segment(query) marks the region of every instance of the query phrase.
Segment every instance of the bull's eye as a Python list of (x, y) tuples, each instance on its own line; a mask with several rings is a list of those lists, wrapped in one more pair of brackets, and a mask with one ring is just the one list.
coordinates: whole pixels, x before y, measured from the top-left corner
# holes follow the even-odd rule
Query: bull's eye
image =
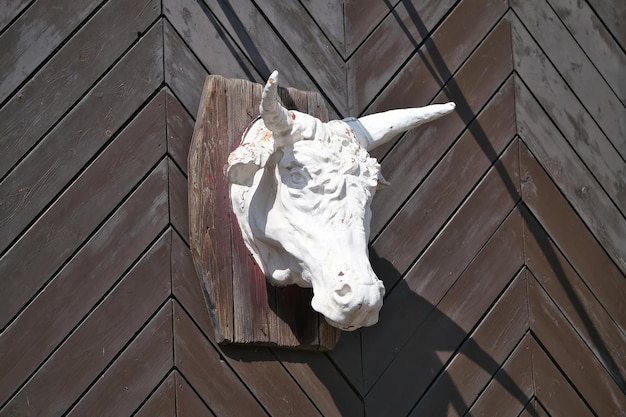
[(308, 173), (306, 172), (304, 168), (298, 166), (292, 167), (288, 167), (287, 176), (288, 174), (289, 184), (291, 187), (300, 189), (306, 187), (309, 177)]

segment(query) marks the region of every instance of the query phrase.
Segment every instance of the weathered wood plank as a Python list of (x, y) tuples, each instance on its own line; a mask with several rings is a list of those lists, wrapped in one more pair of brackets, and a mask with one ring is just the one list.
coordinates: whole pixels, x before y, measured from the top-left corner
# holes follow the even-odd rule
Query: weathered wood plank
[(592, 408), (595, 415), (612, 416), (618, 417), (626, 407), (626, 396), (576, 332), (547, 294), (536, 280), (529, 279), (529, 297), (531, 317), (531, 327), (539, 342), (550, 354), (556, 364), (576, 388), (587, 404)]
[(571, 0), (549, 0), (556, 13), (596, 68), (602, 75), (621, 101), (626, 105), (626, 84), (623, 79), (623, 70), (626, 66), (626, 55), (587, 2), (582, 2)]
[(384, 2), (373, 0), (344, 0), (344, 7), (345, 32), (346, 52), (347, 55), (352, 55), (365, 39), (385, 18), (389, 14), (391, 10), (398, 7), (399, 0), (393, 0)]
[(67, 189), (61, 196), (0, 259), (0, 276), (5, 277), (0, 294), (0, 328), (4, 327), (11, 318), (46, 282), (54, 273), (115, 208), (158, 161), (165, 152), (164, 94), (160, 93), (153, 99)]
[[(177, 417), (176, 402), (177, 391), (176, 378), (177, 372), (173, 371), (159, 386), (150, 396), (134, 415), (134, 417)], [(186, 414), (179, 414), (180, 416), (184, 416)], [(200, 416), (200, 414), (194, 414)]]
[(222, 354), (227, 357), (227, 362), (244, 382), (247, 387), (270, 415), (275, 416), (291, 415), (296, 416), (321, 416), (315, 405), (307, 397), (298, 384), (280, 363), (270, 349), (261, 347), (253, 350), (248, 346), (224, 345), (221, 349)]
[[(364, 416), (364, 410), (362, 401), (350, 387), (348, 383), (326, 355), (322, 355), (316, 352), (312, 352), (278, 349), (272, 349), (277, 358), (297, 382), (302, 389), (315, 405), (321, 414), (326, 417), (338, 416), (336, 417)], [(341, 336), (341, 340), (344, 338), (345, 334)]]
[(0, 251), (4, 250), (38, 214), (67, 184), (133, 114), (156, 89), (162, 82), (162, 29), (158, 24), (150, 30), (81, 101), (39, 144), (0, 184), (0, 197), (4, 204), (0, 205)]
[(623, 30), (623, 22), (626, 21), (626, 6), (623, 2), (617, 1), (589, 0), (588, 1), (600, 18), (620, 44), (622, 49), (626, 50), (626, 31)]
[[(372, 204), (373, 214), (371, 228), (373, 237), (377, 235), (401, 205), (410, 195), (444, 153), (480, 111), (493, 97), (512, 70), (509, 43), (502, 46), (502, 37), (510, 36), (510, 28), (507, 21), (502, 21), (493, 32), (460, 69), (446, 91), (439, 93), (434, 102), (456, 101), (457, 112), (407, 132), (394, 148), (385, 156), (385, 152), (392, 144), (388, 144), (375, 150), (372, 155), (381, 159), (382, 172), (391, 184), (386, 190), (382, 190)], [(411, 94), (421, 95), (423, 91), (411, 88), (412, 83), (406, 86)], [(394, 93), (402, 96), (405, 92), (399, 90)], [(430, 100), (430, 95), (424, 103), (416, 104), (421, 106)], [(438, 90), (433, 89), (432, 95)], [(399, 106), (404, 106), (400, 101)]]
[[(278, 2), (271, 0), (256, 0), (255, 4), (277, 30), (285, 41), (292, 54), (312, 77), (318, 87), (314, 89), (329, 97), (329, 101), (345, 116), (349, 116), (353, 109), (349, 108), (348, 100), (349, 100), (346, 75), (347, 66), (341, 56), (333, 47), (315, 22), (309, 15), (299, 1), (285, 2)], [(277, 67), (278, 71), (283, 71), (281, 67)]]
[(172, 308), (173, 300), (163, 306), (130, 344), (69, 412), (66, 416), (85, 416), (94, 413), (100, 416), (116, 416), (129, 415), (138, 408), (173, 367), (174, 363), (172, 344)]
[(529, 332), (507, 359), (502, 368), (495, 373), (494, 378), (470, 409), (468, 414), (474, 416), (483, 416), (487, 417), (496, 416), (515, 415), (523, 411), (534, 392), (533, 369), (531, 355), (532, 336)]
[[(414, 292), (402, 283), (393, 291), (404, 295), (404, 306), (397, 303), (387, 304), (386, 317), (393, 316), (394, 320), (387, 319), (384, 323), (390, 331), (377, 331), (384, 341), (374, 342), (367, 333), (369, 329), (363, 332), (363, 364), (366, 384), (373, 385), (365, 400), (366, 409), (376, 415), (407, 415), (417, 399), (422, 395), (467, 336), (516, 275), (523, 263), (522, 232), (522, 219), (518, 211), (514, 211), (465, 270), (455, 283), (449, 283), (439, 301), (429, 302), (427, 291)], [(399, 385), (411, 387), (413, 395), (407, 397), (404, 391), (395, 389)], [(424, 373), (425, 368), (432, 371)], [(396, 334), (400, 340), (395, 340)]]
[(174, 306), (174, 346), (175, 364), (178, 370), (193, 387), (201, 398), (217, 416), (234, 416), (239, 417), (269, 415), (259, 404), (221, 355), (209, 342), (179, 305), (175, 301)]
[[(491, 379), (514, 349), (529, 328), (527, 294), (526, 270), (521, 270), (476, 328), (455, 354), (453, 358), (413, 409), (410, 415), (438, 414), (433, 410), (442, 410), (454, 405), (457, 415), (463, 415), (490, 382)], [(496, 383), (508, 386), (508, 393), (514, 396), (521, 401), (530, 397), (518, 384), (511, 384), (511, 375), (501, 373)], [(509, 413), (491, 415), (504, 415)]]
[[(459, 3), (415, 55), (416, 50), (451, 6), (449, 2), (431, 1), (425, 2), (404, 2), (389, 15), (350, 60), (351, 71), (349, 75), (351, 89), (352, 111), (362, 112), (392, 78), (392, 87), (404, 89), (410, 84), (417, 91), (424, 89), (424, 84), (432, 85), (435, 91), (443, 86), (471, 52), (482, 40), (507, 9), (507, 1), (464, 0)], [(425, 104), (412, 94), (413, 105), (394, 102), (393, 107), (410, 107), (421, 106)], [(428, 71), (419, 74), (415, 73), (424, 59)], [(369, 111), (381, 108), (380, 98)], [(403, 65), (406, 65), (399, 74), (394, 76)], [(383, 94), (389, 95), (387, 86)]]
[[(363, 363), (372, 368), (382, 370), (386, 364), (381, 358), (386, 358), (389, 362), (395, 353), (414, 333), (406, 328), (416, 329), (462, 273), (465, 268), (506, 218), (516, 202), (511, 196), (502, 181), (499, 169), (503, 169), (505, 175), (517, 180), (517, 146), (509, 148), (502, 161), (497, 163), (489, 172), (462, 207), (410, 270), (400, 283), (402, 291), (391, 291), (393, 284), (402, 276), (388, 260), (383, 274), (377, 271), (379, 278), (384, 281), (388, 292), (378, 325), (362, 332), (364, 357)], [(423, 297), (429, 303), (414, 303), (415, 293)]]
[(188, 198), (188, 182), (186, 177), (172, 160), (168, 158), (168, 179), (169, 187), (168, 191), (170, 214), (170, 222), (177, 232), (185, 239), (189, 239), (189, 221)]
[[(0, 416), (21, 415), (35, 415), (62, 416), (115, 357), (124, 346), (142, 327), (170, 294), (170, 249), (171, 233), (165, 233), (150, 249), (106, 297), (72, 333), (0, 411)], [(47, 351), (41, 343), (33, 343), (29, 357), (32, 362), (43, 358)], [(34, 337), (21, 334), (24, 343)], [(35, 328), (31, 327), (26, 330), (31, 333)], [(34, 354), (33, 349), (44, 350)], [(25, 350), (23, 345), (20, 350), (23, 354)], [(17, 381), (13, 381), (14, 386), (18, 386)], [(132, 302), (140, 299), (141, 303)]]
[[(513, 139), (516, 132), (513, 78), (509, 80), (493, 98), (463, 134), (437, 164), (388, 224), (372, 245), (378, 256), (384, 258), (395, 266), (401, 274), (405, 272), (409, 264), (413, 262), (417, 253), (428, 244), (455, 211), (467, 197), (481, 178)], [(398, 250), (398, 242), (401, 242), (405, 250)]]
[[(516, 80), (516, 94), (518, 133), (524, 142), (535, 156), (575, 210), (622, 271), (626, 273), (626, 254), (624, 244), (624, 236), (626, 236), (626, 221), (620, 212), (556, 128), (545, 116), (544, 112), (521, 81)], [(618, 175), (615, 180), (623, 177)]]
[(28, 150), (32, 148), (41, 138), (59, 119), (138, 37), (138, 32), (143, 33), (157, 17), (161, 8), (156, 0), (144, 0), (140, 2), (128, 2), (124, 0), (112, 0), (107, 3), (49, 60), (0, 110), (0, 148), (4, 150), (0, 155), (0, 179), (4, 176)]
[(333, 46), (344, 59), (347, 57), (345, 41), (344, 9), (345, 7), (344, 2), (338, 2), (334, 0), (303, 0), (301, 3), (312, 17), (314, 21), (314, 24), (318, 25)]
[[(540, 48), (546, 46), (535, 42), (516, 17), (512, 20), (513, 32), (513, 50), (516, 69), (543, 109), (615, 202), (623, 207), (622, 214), (626, 213), (625, 185), (621, 179), (626, 171), (626, 162), (621, 158), (626, 158), (626, 109), (602, 79), (581, 50), (577, 56), (569, 57), (575, 51), (567, 52), (565, 56), (546, 56)], [(569, 51), (567, 45), (561, 45), (565, 41), (559, 40), (551, 49)], [(579, 72), (571, 74), (569, 66), (581, 68)], [(538, 21), (537, 25), (553, 26)], [(553, 34), (546, 34), (545, 37), (551, 38)], [(568, 33), (567, 38), (575, 44)], [(566, 69), (561, 67), (567, 63)]]
[(189, 149), (194, 127), (194, 121), (191, 115), (186, 112), (181, 102), (173, 95), (169, 89), (166, 89), (167, 146), (168, 153), (187, 177), (187, 162)]
[(551, 417), (566, 417), (575, 415), (583, 417), (596, 415), (589, 408), (580, 395), (548, 356), (547, 352), (541, 347), (534, 338), (531, 341), (531, 347), (535, 385), (535, 394), (538, 400)]
[[(240, 78), (258, 81), (262, 81), (257, 71), (249, 60), (228, 35), (209, 8), (206, 3), (175, 0), (164, 0), (163, 5), (163, 11), (169, 22), (179, 35), (185, 44), (199, 60), (209, 73), (225, 75), (234, 78)], [(201, 87), (202, 83), (197, 85), (198, 91)]]
[(536, 397), (533, 397), (530, 402), (526, 405), (525, 409), (520, 413), (518, 417), (550, 417), (550, 416), (543, 406)]
[(0, 32), (2, 32), (9, 23), (14, 19), (26, 8), (34, 2), (34, 0), (5, 0), (1, 9), (0, 7)]
[(25, 380), (94, 306), (98, 301), (124, 273), (167, 225), (167, 178), (166, 163), (161, 163), (142, 184), (120, 207), (21, 313), (0, 336), (0, 368), (4, 370), (0, 375), (0, 403), (4, 403), (19, 384)]
[(207, 71), (189, 49), (166, 19), (163, 24), (164, 42), (164, 59), (165, 81), (179, 100), (190, 114), (195, 114), (197, 110), (204, 82), (207, 75)]
[(0, 102), (4, 101), (11, 92), (31, 74), (75, 28), (79, 26), (87, 16), (101, 4), (104, 0), (87, 0), (80, 3), (70, 0), (55, 0), (53, 4), (46, 2), (37, 2), (18, 18), (5, 32), (0, 35), (0, 49), (1, 53), (0, 66), (0, 74), (3, 74), (3, 80), (0, 84)]
[[(529, 232), (525, 241), (527, 264), (532, 271), (534, 276), (572, 326), (622, 389), (626, 392), (626, 382), (623, 377), (626, 373), (626, 352), (623, 348), (626, 344), (626, 336), (608, 314), (602, 305), (593, 295), (589, 289), (538, 224), (527, 215), (527, 228)], [(626, 318), (622, 316), (616, 319), (623, 325)], [(622, 278), (622, 289), (626, 284)]]
[[(317, 91), (318, 87), (281, 38), (279, 34), (269, 23), (253, 1), (224, 2), (223, 0), (205, 0), (210, 9), (223, 26), (237, 46), (253, 64), (261, 78), (263, 82), (274, 69), (280, 70), (283, 85), (293, 86), (303, 90), (312, 91)], [(342, 102), (341, 91), (325, 91), (331, 99), (331, 105)], [(339, 110), (342, 114), (346, 112)]]
[(521, 163), (523, 200), (532, 213), (576, 271), (620, 328), (622, 332), (626, 334), (626, 306), (624, 302), (626, 298), (626, 285), (625, 276), (607, 255), (604, 250), (574, 211), (543, 169), (525, 146), (521, 146), (520, 155)]
[(191, 416), (198, 417), (214, 417), (215, 415), (194, 391), (194, 390), (178, 372), (175, 372), (176, 378), (176, 416), (179, 417)]

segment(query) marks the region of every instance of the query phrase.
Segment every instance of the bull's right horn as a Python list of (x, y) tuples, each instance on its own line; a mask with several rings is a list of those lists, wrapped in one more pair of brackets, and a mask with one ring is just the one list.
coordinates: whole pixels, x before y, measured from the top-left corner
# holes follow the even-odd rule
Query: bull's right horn
[(293, 122), (289, 114), (288, 110), (279, 103), (277, 95), (278, 81), (278, 71), (274, 71), (270, 76), (263, 90), (261, 101), (259, 108), (260, 114), (266, 127), (276, 136), (284, 136), (291, 132)]
[(361, 117), (357, 119), (348, 119), (344, 120), (355, 132), (364, 147), (370, 151), (394, 138), (401, 133), (450, 113), (455, 109), (455, 103), (449, 102), (445, 104), (436, 104), (418, 108), (398, 109), (374, 114)]

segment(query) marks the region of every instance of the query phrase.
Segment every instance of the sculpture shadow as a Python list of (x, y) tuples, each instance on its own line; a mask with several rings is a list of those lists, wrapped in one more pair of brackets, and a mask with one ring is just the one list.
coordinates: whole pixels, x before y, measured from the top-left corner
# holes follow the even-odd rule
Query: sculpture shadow
[[(607, 370), (615, 381), (622, 389), (626, 389), (626, 379), (603, 338), (590, 317), (589, 311), (571, 284), (556, 248), (548, 233), (533, 216), (532, 212), (524, 203), (524, 198), (518, 191), (514, 181), (509, 175), (502, 164), (493, 164), (513, 201), (522, 201), (522, 212), (526, 232), (530, 234), (525, 239), (531, 238), (535, 240), (549, 263), (551, 270), (566, 294), (569, 301), (589, 336), (589, 341)], [(462, 90), (454, 79), (453, 74), (433, 40), (431, 34), (410, 0), (401, 0), (401, 4), (405, 7), (411, 22), (424, 41), (421, 45), (413, 36), (393, 7), (389, 0), (384, 0), (391, 13), (401, 29), (416, 48), (416, 52), (422, 59), (423, 63), (440, 87), (457, 106), (456, 110), (484, 154), (492, 161), (497, 161), (498, 153), (491, 144), (485, 131), (477, 119), (477, 114), (472, 109)], [(458, 4), (458, 0), (451, 8)], [(502, 18), (507, 20), (507, 15)]]

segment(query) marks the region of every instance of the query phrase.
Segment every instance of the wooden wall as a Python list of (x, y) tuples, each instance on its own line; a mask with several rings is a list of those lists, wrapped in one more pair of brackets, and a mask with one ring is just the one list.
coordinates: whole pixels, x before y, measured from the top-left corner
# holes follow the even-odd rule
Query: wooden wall
[[(133, 0), (4, 0), (0, 12), (0, 416), (264, 416), (434, 416), (466, 414), (492, 416), (617, 416), (626, 413), (626, 81), (625, 2), (616, 0), (343, 0)], [(326, 354), (216, 345), (188, 247), (186, 157), (204, 77), (210, 73), (260, 82), (276, 67), (286, 85), (322, 93), (334, 118), (454, 99), (457, 113), (416, 130), (375, 153), (391, 186), (378, 194), (373, 204), (371, 259), (388, 290), (379, 325), (342, 336), (336, 351)]]

